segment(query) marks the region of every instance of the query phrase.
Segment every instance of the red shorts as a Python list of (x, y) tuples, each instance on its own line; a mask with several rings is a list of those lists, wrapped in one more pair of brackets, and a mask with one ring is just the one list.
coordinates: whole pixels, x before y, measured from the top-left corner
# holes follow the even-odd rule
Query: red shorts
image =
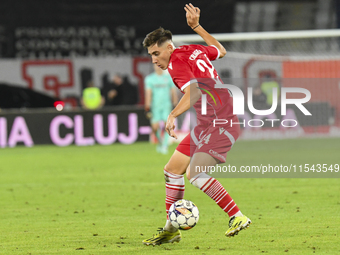
[[(227, 153), (231, 148), (239, 136), (240, 132), (240, 125), (233, 125), (231, 128), (230, 123), (223, 125), (216, 125), (214, 128), (212, 124), (204, 128), (195, 127), (182, 141), (177, 147), (176, 150), (188, 156), (192, 157), (195, 153), (199, 152), (203, 152), (209, 154), (213, 157), (217, 159), (221, 163), (226, 162)], [(233, 122), (238, 122), (237, 116), (236, 119), (233, 119)]]

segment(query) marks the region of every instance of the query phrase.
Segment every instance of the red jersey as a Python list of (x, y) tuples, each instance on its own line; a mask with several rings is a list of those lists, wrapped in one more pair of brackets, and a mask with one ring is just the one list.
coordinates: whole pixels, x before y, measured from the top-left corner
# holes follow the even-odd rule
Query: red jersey
[(197, 125), (203, 127), (211, 124), (213, 119), (230, 119), (234, 117), (233, 112), (233, 99), (231, 94), (228, 89), (220, 89), (214, 88), (214, 84), (219, 83), (223, 84), (217, 72), (211, 62), (219, 58), (220, 52), (216, 46), (190, 45), (187, 45), (176, 48), (171, 55), (168, 70), (172, 78), (175, 85), (182, 91), (192, 83), (198, 83), (198, 85), (201, 89), (202, 94), (207, 94), (206, 97), (207, 101), (206, 114), (201, 114), (201, 97), (194, 105), (197, 115)]

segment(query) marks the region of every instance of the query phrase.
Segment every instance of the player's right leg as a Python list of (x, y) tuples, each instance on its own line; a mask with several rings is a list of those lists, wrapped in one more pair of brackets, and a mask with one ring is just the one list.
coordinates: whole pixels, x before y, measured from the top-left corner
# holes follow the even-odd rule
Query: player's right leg
[(168, 231), (163, 228), (159, 228), (158, 230), (158, 234), (154, 235), (153, 236), (153, 237), (146, 239), (142, 241), (143, 243), (144, 244), (148, 246), (151, 245), (155, 246), (156, 245), (160, 245), (166, 243), (170, 243), (179, 242), (181, 239), (181, 233), (178, 229), (174, 232), (172, 232)]
[(151, 126), (153, 135), (155, 136), (157, 140), (157, 144), (156, 151), (160, 153), (161, 153), (162, 142), (161, 135), (160, 125), (159, 122), (152, 119), (151, 122)]
[(161, 135), (160, 124), (161, 119), (162, 115), (161, 114), (160, 109), (156, 108), (157, 107), (152, 107), (151, 110), (152, 115), (151, 120), (150, 119), (153, 134), (155, 135), (158, 141), (158, 145), (161, 145), (162, 143)]
[[(169, 139), (170, 137), (168, 133), (166, 132), (165, 131), (162, 140), (161, 153), (166, 154), (168, 153)], [(170, 106), (164, 106), (164, 107), (161, 112), (162, 120), (165, 124), (167, 121), (168, 115), (169, 115), (172, 109), (173, 108), (169, 105)]]
[(166, 190), (166, 198), (165, 202), (166, 208), (166, 214), (168, 214), (169, 209), (172, 204), (177, 201), (183, 199), (184, 195), (184, 185), (185, 183), (184, 178), (184, 174), (190, 162), (190, 157), (177, 150), (175, 150), (172, 156), (169, 161), (165, 166), (164, 170), (164, 174)]
[[(166, 194), (165, 204), (166, 206), (166, 214), (168, 214), (169, 209), (172, 203), (176, 202), (184, 197), (184, 177), (183, 175), (188, 167), (190, 162), (190, 138), (186, 137), (180, 144), (175, 151), (169, 161), (166, 165), (164, 171)], [(167, 215), (167, 220), (164, 228), (159, 229), (157, 234), (152, 237), (148, 239), (143, 240), (143, 243), (147, 245), (159, 245), (163, 243), (167, 243), (178, 242), (181, 240), (181, 235), (180, 231), (172, 226)]]
[(152, 120), (151, 125), (152, 131), (153, 133), (156, 137), (159, 143), (161, 143), (161, 139), (159, 131), (159, 122), (153, 121)]

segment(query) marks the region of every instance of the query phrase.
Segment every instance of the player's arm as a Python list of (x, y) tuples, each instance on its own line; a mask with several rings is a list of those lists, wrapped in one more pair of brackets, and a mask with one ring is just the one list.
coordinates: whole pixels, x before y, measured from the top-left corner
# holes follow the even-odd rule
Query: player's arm
[(167, 121), (165, 129), (171, 137), (173, 137), (177, 139), (177, 137), (174, 131), (175, 125), (174, 126), (175, 118), (177, 117), (183, 113), (188, 110), (198, 101), (201, 96), (201, 90), (197, 89), (198, 85), (197, 83), (192, 83), (183, 90), (184, 94), (183, 96), (179, 102), (169, 115)]
[(224, 57), (226, 53), (226, 49), (210, 34), (199, 24), (200, 10), (198, 7), (194, 7), (191, 3), (186, 5), (184, 8), (186, 12), (186, 15), (187, 23), (196, 33), (200, 35), (207, 44), (209, 46), (213, 45), (217, 47), (219, 49), (220, 53), (219, 59), (220, 58)]
[(178, 102), (178, 99), (177, 92), (176, 88), (172, 87), (174, 88), (171, 88), (171, 98), (173, 106), (176, 106)]

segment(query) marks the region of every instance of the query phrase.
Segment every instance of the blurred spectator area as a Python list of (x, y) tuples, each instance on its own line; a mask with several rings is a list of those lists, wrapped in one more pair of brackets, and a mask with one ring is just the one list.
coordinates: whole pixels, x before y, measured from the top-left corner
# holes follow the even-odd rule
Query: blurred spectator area
[[(100, 0), (96, 1), (82, 0), (52, 0), (48, 1), (42, 0), (29, 1), (23, 0), (1, 0), (0, 5), (0, 57), (8, 57), (33, 58), (33, 55), (24, 51), (37, 50), (36, 41), (30, 41), (26, 39), (38, 39), (40, 50), (34, 57), (42, 58), (45, 48), (60, 48), (58, 54), (46, 57), (68, 56), (65, 49), (77, 49), (72, 52), (74, 56), (80, 55), (89, 56), (105, 55), (105, 50), (112, 55), (147, 55), (142, 46), (142, 41), (147, 33), (161, 26), (171, 30), (175, 34), (183, 34), (192, 33), (191, 29), (186, 25), (184, 6), (187, 2), (182, 0), (176, 1), (165, 1), (159, 2), (151, 0), (138, 0), (124, 1)], [(220, 1), (210, 2), (199, 0), (194, 3), (207, 13), (202, 17), (202, 21), (211, 33), (224, 32), (231, 32), (232, 22), (232, 15), (234, 8), (234, 1)], [(72, 38), (83, 39), (70, 41), (69, 34), (60, 35), (60, 29), (76, 29), (77, 31)], [(92, 50), (92, 52), (80, 50), (83, 48)], [(46, 28), (54, 28), (53, 30), (46, 32)], [(38, 29), (45, 28), (42, 32)], [(27, 33), (27, 28), (32, 30)]]
[[(104, 75), (108, 72), (110, 76), (117, 72), (123, 73), (130, 78), (132, 84), (138, 85), (138, 98), (134, 95), (134, 103), (143, 104), (144, 96), (143, 82), (144, 76), (150, 73), (147, 67), (150, 61), (146, 51), (141, 45), (146, 34), (160, 26), (170, 30), (175, 34), (193, 34), (192, 30), (186, 25), (184, 5), (189, 2), (184, 0), (159, 2), (152, 0), (136, 0), (124, 1), (100, 0), (96, 1), (84, 0), (37, 0), (33, 1), (21, 0), (0, 0), (0, 58), (18, 58), (12, 61), (27, 61), (33, 59), (52, 61), (62, 58), (70, 64), (67, 70), (65, 66), (57, 66), (49, 73), (40, 72), (36, 66), (32, 66), (32, 88), (49, 95), (59, 97), (63, 100), (69, 99), (67, 103), (76, 106), (82, 90), (89, 79), (93, 79), (99, 88), (105, 87), (111, 81)], [(202, 10), (201, 23), (210, 33), (218, 33), (322, 29), (336, 28), (340, 20), (335, 17), (340, 7), (340, 0), (256, 0), (232, 0), (214, 1), (199, 0), (192, 2)], [(222, 42), (227, 50), (246, 53), (287, 55), (298, 53), (309, 55), (322, 50), (331, 54), (339, 52), (339, 38), (321, 39), (317, 38), (312, 40), (292, 40), (288, 42), (277, 40)], [(22, 77), (21, 63), (13, 63), (10, 71), (3, 72), (0, 81), (27, 86), (27, 78)], [(236, 76), (242, 77), (237, 73), (245, 63), (230, 72), (225, 71), (220, 74), (229, 79)], [(48, 85), (44, 79), (50, 75), (58, 77)], [(71, 74), (73, 69), (72, 82), (69, 78), (68, 70)], [(130, 90), (137, 91), (137, 85)], [(103, 60), (100, 65), (99, 60)]]
[[(338, 28), (337, 22), (337, 11), (340, 6), (340, 1), (336, 0), (321, 0), (267, 1), (244, 1), (237, 1), (235, 8), (232, 32), (255, 32), (305, 30), (326, 29), (331, 29)], [(327, 38), (313, 38), (282, 40), (237, 41), (229, 43), (223, 43), (227, 51), (231, 51), (277, 55), (288, 55), (293, 54), (297, 55), (304, 54), (323, 53), (327, 52), (333, 54), (339, 52), (339, 40), (335, 37)]]
[[(90, 1), (86, 0), (66, 0), (52, 1), (37, 0), (33, 1), (17, 0), (1, 0), (0, 5), (0, 57), (7, 57), (32, 58), (76, 56), (137, 55), (147, 55), (141, 44), (146, 33), (160, 26), (169, 29), (175, 34), (189, 34), (193, 32), (186, 25), (183, 7), (187, 2), (183, 0), (159, 2), (152, 0), (111, 1), (107, 0)], [(266, 0), (258, 1), (250, 0), (238, 1), (234, 0), (214, 1), (197, 0), (193, 3), (202, 9), (201, 22), (210, 33), (249, 32), (337, 28), (336, 15), (339, 0), (282, 0), (270, 1)]]
[(305, 30), (316, 29), (325, 29), (336, 28), (336, 18), (335, 5), (333, 0), (316, 0), (276, 1), (251, 1), (236, 1), (233, 26), (233, 32), (246, 32), (269, 31)]

